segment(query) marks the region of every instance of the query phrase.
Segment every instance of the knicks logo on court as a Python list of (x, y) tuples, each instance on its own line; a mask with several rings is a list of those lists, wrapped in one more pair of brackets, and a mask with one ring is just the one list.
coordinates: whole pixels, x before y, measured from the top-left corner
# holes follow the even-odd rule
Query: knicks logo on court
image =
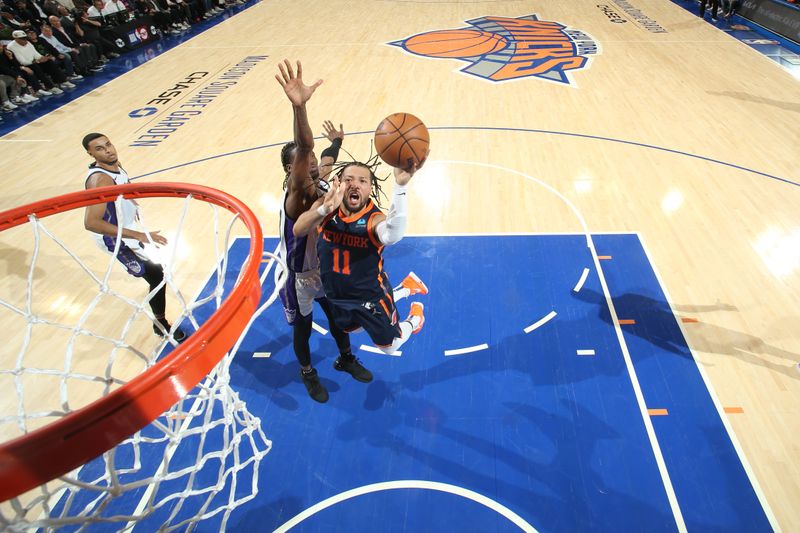
[(438, 30), (417, 34), (388, 44), (400, 47), (410, 53), (420, 56), (439, 59), (455, 59), (470, 63), (461, 72), (498, 83), (532, 77), (575, 86), (572, 73), (589, 67), (591, 56), (600, 52), (597, 42), (583, 31), (569, 28), (557, 22), (539, 20), (534, 14), (517, 18), (489, 16), (466, 21), (471, 26), (457, 29)]

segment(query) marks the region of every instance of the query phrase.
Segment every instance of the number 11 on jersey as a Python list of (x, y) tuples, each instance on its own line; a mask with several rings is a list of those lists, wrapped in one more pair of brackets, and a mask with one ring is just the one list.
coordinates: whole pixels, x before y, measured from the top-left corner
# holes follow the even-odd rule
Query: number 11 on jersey
[(333, 271), (345, 275), (350, 275), (350, 254), (349, 250), (341, 250), (342, 261), (340, 270), (340, 250), (337, 248), (333, 248)]

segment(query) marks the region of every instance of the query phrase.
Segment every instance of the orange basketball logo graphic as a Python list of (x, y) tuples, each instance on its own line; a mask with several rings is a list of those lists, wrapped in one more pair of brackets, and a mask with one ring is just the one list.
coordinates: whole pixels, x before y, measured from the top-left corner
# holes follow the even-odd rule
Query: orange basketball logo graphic
[(492, 33), (467, 29), (460, 29), (456, 30), (439, 30), (416, 35), (405, 41), (405, 49), (412, 53), (428, 57), (447, 58), (464, 58), (480, 56), (500, 51), (506, 47), (508, 43), (503, 37)]
[(574, 71), (589, 68), (590, 57), (598, 53), (599, 48), (595, 40), (582, 31), (570, 28), (557, 22), (538, 20), (536, 14), (515, 18), (488, 16), (466, 21), (472, 27), (429, 31), (389, 43), (417, 56), (439, 59), (453, 59), (470, 62), (461, 72), (495, 82), (501, 82), (533, 77), (568, 85), (576, 85), (571, 76)]

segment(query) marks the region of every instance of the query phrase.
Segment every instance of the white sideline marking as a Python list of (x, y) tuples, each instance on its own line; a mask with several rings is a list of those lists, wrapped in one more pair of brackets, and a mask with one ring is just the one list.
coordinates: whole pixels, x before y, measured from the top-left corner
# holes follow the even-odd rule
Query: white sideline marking
[(457, 495), (481, 504), (506, 518), (526, 533), (536, 533), (536, 529), (521, 517), (503, 505), (483, 495), (461, 487), (443, 483), (419, 480), (399, 480), (372, 484), (349, 490), (326, 499), (306, 509), (276, 529), (273, 533), (285, 533), (306, 519), (327, 508), (346, 500), (366, 494), (387, 490), (404, 489), (425, 489), (439, 491)]
[(253, 354), (253, 358), (268, 358), (271, 356), (271, 352), (254, 352)]
[(387, 354), (377, 347), (365, 345), (361, 345), (360, 350), (368, 352), (382, 355), (401, 356), (403, 352), (397, 351), (391, 354)]
[(549, 321), (557, 315), (556, 311), (552, 311), (536, 322), (527, 327), (523, 330), (526, 334), (540, 327)]
[(576, 293), (580, 291), (587, 278), (589, 273), (589, 269), (588, 268), (584, 268), (581, 276), (579, 280), (573, 290)]
[(445, 356), (460, 355), (474, 352), (484, 350), (489, 348), (488, 344), (484, 343), (479, 345), (458, 349), (449, 350), (445, 350), (444, 353)]
[(682, 334), (687, 346), (691, 350), (693, 359), (697, 368), (714, 404), (742, 465), (774, 532), (781, 533), (782, 529), (778, 520), (772, 509), (749, 461), (746, 456), (737, 436), (732, 427), (729, 419), (711, 381), (706, 372), (705, 368), (694, 355), (695, 350), (690, 343), (690, 338), (683, 324), (673, 307), (673, 301), (651, 257), (647, 246), (642, 235), (638, 235), (644, 253), (666, 298), (672, 313)]
[(319, 325), (315, 322), (312, 322), (312, 329), (313, 329), (322, 335), (327, 335), (328, 331)]
[(586, 356), (595, 355), (595, 350), (589, 349), (585, 349), (587, 350), (577, 350), (577, 355), (582, 356)]

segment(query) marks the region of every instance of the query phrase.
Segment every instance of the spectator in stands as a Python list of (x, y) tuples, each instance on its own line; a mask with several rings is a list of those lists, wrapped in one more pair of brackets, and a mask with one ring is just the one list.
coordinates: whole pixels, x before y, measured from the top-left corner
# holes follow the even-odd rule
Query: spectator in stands
[(105, 7), (105, 4), (103, 0), (93, 0), (91, 5), (86, 11), (89, 17), (93, 19), (103, 19), (103, 11)]
[[(5, 45), (0, 52), (0, 77), (4, 82), (13, 102), (11, 102), (17, 106), (37, 101), (39, 98), (27, 93), (32, 89), (30, 89), (16, 61), (12, 59), (13, 55), (7, 51)], [(16, 98), (14, 95), (15, 89), (17, 93)]]
[(115, 13), (121, 12), (125, 12), (129, 11), (128, 7), (125, 3), (120, 0), (108, 0), (105, 5), (102, 11), (103, 15), (109, 15)]
[(179, 0), (160, 0), (162, 3), (162, 7), (166, 7), (171, 12), (172, 26), (181, 30), (185, 30), (190, 28), (189, 21), (191, 17), (191, 11), (188, 6), (184, 3), (179, 2)]
[(38, 100), (40, 96), (49, 96), (55, 93), (45, 90), (31, 68), (21, 66), (7, 46), (3, 45), (2, 48), (3, 53), (0, 59), (0, 71), (8, 70), (13, 73), (12, 75), (16, 77), (21, 77), (25, 82), (24, 86), (28, 87), (34, 100)]
[(738, 7), (739, 0), (723, 0), (723, 18), (730, 19), (735, 12)]
[[(42, 32), (39, 37), (50, 45), (60, 54), (69, 55), (77, 73), (83, 77), (97, 71), (90, 70), (92, 66), (90, 59), (88, 47), (71, 46), (61, 41), (55, 33), (54, 28), (49, 24), (42, 24)], [(58, 17), (52, 17), (57, 24), (58, 22)]]
[(18, 106), (11, 101), (19, 99), (20, 90), (22, 83), (15, 77), (3, 74), (0, 74), (0, 107), (5, 111), (12, 111), (18, 108)]
[(13, 31), (14, 40), (7, 45), (7, 49), (12, 52), (16, 60), (22, 68), (32, 70), (35, 77), (45, 88), (49, 92), (60, 95), (63, 91), (57, 85), (67, 88), (71, 88), (75, 86), (68, 82), (64, 73), (59, 69), (54, 61), (52, 56), (42, 56), (28, 40), (24, 31), (20, 30)]
[(0, 11), (0, 17), (2, 17), (4, 24), (12, 28), (12, 30), (24, 30), (31, 27), (31, 24), (22, 20), (19, 20), (16, 15), (12, 12), (10, 8), (4, 6)]
[[(72, 50), (64, 46), (53, 36), (52, 29), (48, 24), (43, 24), (41, 30), (41, 35), (37, 35), (31, 30), (28, 34), (28, 39), (34, 46), (40, 54), (45, 55), (45, 52), (54, 57), (58, 65), (65, 73), (69, 82), (77, 81), (83, 79), (81, 72), (86, 72), (84, 64), (83, 68), (77, 61), (79, 57), (77, 53), (73, 59)], [(45, 37), (45, 33), (47, 33), (52, 42)]]
[(170, 11), (162, 7), (157, 0), (137, 0), (136, 7), (137, 11), (142, 15), (146, 15), (152, 17), (155, 24), (162, 34), (171, 33), (176, 34), (181, 31), (176, 27), (172, 27)]
[(0, 19), (0, 41), (8, 41), (13, 40), (12, 34), (15, 29), (1, 21), (4, 19)]
[(73, 28), (76, 20), (72, 13), (69, 9), (64, 6), (59, 4), (57, 9), (58, 11), (57, 15), (62, 25), (68, 31), (74, 32), (74, 30), (68, 28)]
[(64, 6), (68, 12), (69, 11), (76, 9), (76, 7), (73, 1), (74, 0), (56, 0), (58, 4)]
[[(99, 21), (91, 19), (88, 15), (87, 11), (82, 11), (75, 23), (76, 32), (83, 41), (93, 44), (100, 50), (101, 54), (112, 58), (119, 57), (115, 44), (101, 34), (101, 30), (102, 25)], [(102, 0), (95, 0), (101, 2), (102, 4)]]
[(38, 26), (46, 16), (37, 5), (32, 2), (24, 0), (15, 0), (14, 5), (14, 10), (17, 19), (21, 20), (30, 24), (34, 28), (38, 28)]
[[(712, 21), (717, 21), (717, 14), (719, 6), (719, 0), (710, 0), (711, 5), (711, 17)], [(704, 18), (706, 7), (709, 2), (709, 0), (700, 0), (700, 11), (699, 13), (701, 18)]]
[(58, 8), (60, 4), (54, 0), (43, 0), (42, 4), (42, 8), (45, 13), (47, 17), (59, 14), (58, 13)]
[(46, 40), (58, 50), (64, 49), (56, 45), (55, 40), (63, 47), (69, 50), (74, 63), (78, 65), (78, 70), (85, 75), (87, 73), (97, 72), (101, 70), (99, 63), (99, 55), (94, 45), (87, 43), (79, 43), (67, 32), (66, 32), (57, 16), (50, 16), (48, 25), (43, 25), (42, 30), (42, 37)]

